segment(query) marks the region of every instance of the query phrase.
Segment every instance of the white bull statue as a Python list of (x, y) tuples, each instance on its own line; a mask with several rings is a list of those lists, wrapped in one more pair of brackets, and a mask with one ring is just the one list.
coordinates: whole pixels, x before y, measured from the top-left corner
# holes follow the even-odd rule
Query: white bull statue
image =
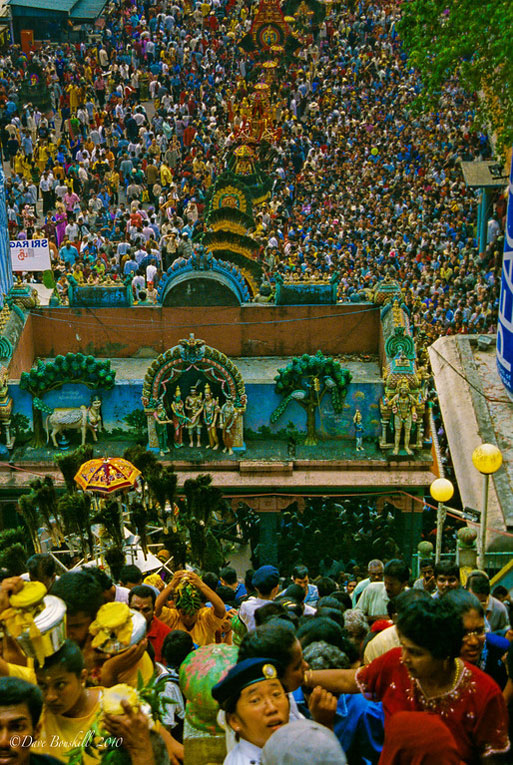
[(97, 434), (101, 429), (101, 400), (95, 397), (88, 408), (84, 405), (79, 407), (67, 408), (56, 408), (47, 415), (45, 422), (45, 427), (48, 443), (50, 436), (54, 445), (57, 449), (58, 447), (56, 436), (66, 430), (81, 430), (81, 444), (84, 445), (86, 441), (86, 436), (88, 429), (92, 432), (94, 441), (97, 441)]

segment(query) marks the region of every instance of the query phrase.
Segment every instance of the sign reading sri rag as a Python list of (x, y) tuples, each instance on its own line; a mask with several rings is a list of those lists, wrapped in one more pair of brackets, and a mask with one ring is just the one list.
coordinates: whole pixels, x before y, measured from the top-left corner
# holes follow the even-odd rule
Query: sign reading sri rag
[(12, 269), (14, 272), (25, 271), (42, 271), (51, 269), (50, 251), (48, 239), (34, 239), (30, 240), (10, 240), (10, 246)]

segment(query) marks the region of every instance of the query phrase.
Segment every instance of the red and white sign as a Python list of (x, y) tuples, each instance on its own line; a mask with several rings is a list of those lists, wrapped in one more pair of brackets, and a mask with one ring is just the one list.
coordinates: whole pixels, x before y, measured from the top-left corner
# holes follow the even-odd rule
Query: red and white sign
[(48, 239), (37, 239), (33, 240), (10, 240), (10, 247), (12, 267), (13, 272), (30, 271), (43, 271), (51, 269), (50, 251)]

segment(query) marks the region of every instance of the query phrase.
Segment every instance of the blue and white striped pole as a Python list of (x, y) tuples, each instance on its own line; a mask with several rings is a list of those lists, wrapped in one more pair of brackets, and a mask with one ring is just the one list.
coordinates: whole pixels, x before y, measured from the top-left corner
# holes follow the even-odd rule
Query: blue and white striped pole
[(508, 192), (507, 220), (506, 225), (501, 285), (497, 334), (497, 365), (500, 377), (509, 394), (513, 399), (513, 377), (512, 373), (513, 363), (513, 161), (512, 161)]

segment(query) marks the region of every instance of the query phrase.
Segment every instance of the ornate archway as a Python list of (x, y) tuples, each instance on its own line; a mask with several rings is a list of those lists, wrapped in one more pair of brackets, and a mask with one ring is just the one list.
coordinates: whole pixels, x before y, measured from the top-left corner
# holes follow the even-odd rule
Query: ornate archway
[(173, 264), (168, 270), (161, 281), (158, 293), (158, 302), (163, 305), (240, 305), (249, 301), (257, 289), (250, 274), (244, 274), (233, 264), (214, 258), (205, 256), (203, 262), (198, 258), (192, 257), (177, 266)]
[[(179, 385), (180, 381), (192, 375), (199, 378), (201, 383), (207, 383), (218, 392), (220, 397), (231, 399), (238, 414), (233, 432), (233, 450), (244, 450), (243, 431), (243, 413), (246, 407), (247, 398), (243, 379), (236, 365), (224, 354), (218, 350), (206, 345), (204, 341), (196, 338), (192, 332), (188, 339), (181, 339), (177, 345), (160, 355), (150, 364), (143, 383), (142, 402), (147, 418), (150, 449), (158, 449), (158, 441), (155, 423), (155, 412), (159, 403)], [(219, 405), (224, 403), (219, 399)]]

